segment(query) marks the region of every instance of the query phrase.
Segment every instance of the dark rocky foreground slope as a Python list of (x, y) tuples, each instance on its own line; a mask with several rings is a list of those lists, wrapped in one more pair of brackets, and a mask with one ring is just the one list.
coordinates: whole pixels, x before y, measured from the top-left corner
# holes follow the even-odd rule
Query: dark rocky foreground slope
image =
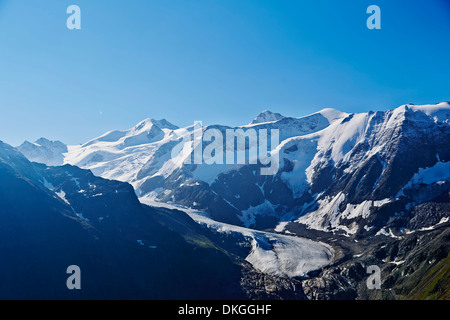
[[(31, 163), (7, 144), (0, 143), (0, 251), (1, 299), (242, 299), (257, 298), (262, 299), (303, 298), (302, 292), (295, 289), (291, 279), (278, 279), (256, 271), (238, 255), (226, 251), (209, 231), (201, 227), (181, 211), (153, 208), (140, 204), (130, 184), (95, 177), (90, 171), (71, 166), (53, 167)], [(78, 265), (81, 270), (81, 290), (69, 290), (66, 285), (67, 277), (66, 270), (69, 265)]]

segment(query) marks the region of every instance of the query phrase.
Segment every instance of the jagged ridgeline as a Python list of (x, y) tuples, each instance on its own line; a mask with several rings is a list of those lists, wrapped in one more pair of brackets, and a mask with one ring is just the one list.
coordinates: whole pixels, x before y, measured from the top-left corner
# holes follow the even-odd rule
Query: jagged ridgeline
[(193, 135), (194, 126), (179, 128), (165, 120), (146, 119), (131, 129), (123, 131), (111, 131), (82, 145), (70, 146), (68, 152), (57, 141), (52, 144), (42, 139), (33, 144), (25, 143), (18, 149), (31, 160), (52, 165), (66, 163), (89, 169), (97, 176), (131, 183), (141, 201), (158, 201), (205, 211), (215, 220), (258, 229), (274, 227), (280, 222), (292, 221), (316, 230), (340, 232), (352, 236), (363, 236), (389, 231), (384, 228), (393, 210), (396, 215), (410, 212), (414, 207), (439, 196), (449, 189), (450, 169), (449, 163), (450, 157), (450, 104), (445, 102), (434, 105), (404, 105), (392, 110), (353, 114), (349, 114), (328, 108), (311, 115), (298, 118), (287, 117), (265, 110), (249, 124), (238, 128), (217, 125), (202, 127), (203, 132), (211, 128), (223, 131), (230, 129), (279, 130), (280, 146), (272, 151), (279, 159), (279, 169), (275, 174), (266, 176), (260, 174), (261, 164), (187, 164), (171, 157), (173, 148), (187, 136)]

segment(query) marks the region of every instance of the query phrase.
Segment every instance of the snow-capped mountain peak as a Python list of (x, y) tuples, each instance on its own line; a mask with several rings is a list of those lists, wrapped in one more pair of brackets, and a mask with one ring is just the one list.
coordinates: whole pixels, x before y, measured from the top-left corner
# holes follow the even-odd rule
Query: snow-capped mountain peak
[(67, 146), (63, 143), (59, 141), (52, 141), (45, 138), (41, 138), (32, 143), (26, 141), (21, 145), (17, 149), (23, 154), (31, 161), (46, 164), (50, 166), (55, 166), (63, 164), (64, 157), (63, 154), (68, 151)]
[(133, 127), (130, 131), (138, 131), (140, 132), (144, 130), (149, 130), (152, 126), (156, 125), (157, 126), (161, 129), (166, 129), (175, 130), (179, 128), (165, 119), (162, 119), (158, 120), (150, 118), (146, 118)]
[(405, 106), (409, 109), (414, 112), (421, 112), (432, 118), (436, 122), (449, 123), (450, 119), (450, 102), (442, 102), (440, 103), (424, 105), (416, 105), (410, 104)]
[(285, 118), (284, 116), (278, 113), (274, 113), (268, 110), (265, 110), (261, 112), (250, 124), (256, 124), (270, 122), (277, 121), (282, 119)]
[(335, 108), (325, 108), (316, 113), (317, 114), (319, 114), (323, 116), (331, 123), (335, 120), (344, 118), (350, 114), (334, 109)]
[(178, 129), (179, 128), (164, 119), (158, 120), (148, 118), (140, 122), (130, 129), (121, 131), (117, 130), (110, 131), (106, 133), (83, 144), (83, 148), (100, 143), (106, 146), (106, 145), (115, 149), (122, 149), (130, 147), (149, 143), (157, 141), (163, 138), (165, 134), (165, 130), (169, 131)]

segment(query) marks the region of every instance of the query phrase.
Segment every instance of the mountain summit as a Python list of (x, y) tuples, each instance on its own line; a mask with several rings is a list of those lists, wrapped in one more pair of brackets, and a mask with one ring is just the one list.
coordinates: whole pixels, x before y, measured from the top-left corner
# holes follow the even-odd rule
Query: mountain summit
[(265, 110), (259, 114), (250, 124), (257, 124), (267, 122), (271, 122), (283, 119), (285, 117), (281, 115), (282, 114), (272, 112), (267, 110)]
[(59, 141), (51, 141), (45, 138), (41, 138), (33, 143), (26, 141), (17, 148), (23, 154), (31, 161), (40, 163), (44, 163), (50, 166), (55, 166), (63, 164), (64, 158), (63, 154), (68, 151), (67, 146), (63, 143)]

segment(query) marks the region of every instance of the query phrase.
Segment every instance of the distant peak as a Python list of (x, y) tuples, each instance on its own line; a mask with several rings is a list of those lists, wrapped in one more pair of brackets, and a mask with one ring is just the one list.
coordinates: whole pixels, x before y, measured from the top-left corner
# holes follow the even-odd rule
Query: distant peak
[(57, 140), (53, 141), (42, 137), (35, 141), (34, 144), (40, 146), (50, 148), (64, 148), (67, 146), (62, 142)]
[(278, 113), (275, 113), (268, 110), (265, 110), (261, 112), (250, 124), (256, 124), (260, 123), (277, 121), (282, 119), (285, 118), (284, 116)]
[(137, 124), (135, 125), (133, 129), (137, 131), (145, 127), (145, 126), (152, 125), (153, 125), (153, 120), (151, 118), (147, 118), (141, 121)]
[(154, 120), (154, 123), (158, 126), (163, 129), (167, 129), (174, 130), (179, 129), (179, 127), (175, 125), (174, 125), (165, 119), (160, 119), (162, 120)]
[(57, 148), (62, 149), (66, 149), (67, 145), (62, 142), (58, 140), (53, 141), (42, 137), (32, 143), (28, 141), (24, 141), (18, 148), (37, 148), (35, 147), (42, 148), (54, 149)]
[(349, 115), (348, 114), (344, 112), (337, 110), (333, 108), (325, 108), (316, 113), (319, 114), (320, 114), (326, 118), (330, 123), (337, 119), (340, 119), (345, 117)]
[(174, 130), (179, 128), (168, 121), (165, 119), (157, 120), (149, 118), (147, 118), (137, 124), (134, 128), (135, 130), (139, 130), (147, 126), (151, 125), (155, 125), (161, 129), (167, 129)]
[(39, 139), (35, 141), (35, 143), (40, 144), (42, 143), (43, 144), (52, 142), (50, 140), (43, 137), (39, 138)]

